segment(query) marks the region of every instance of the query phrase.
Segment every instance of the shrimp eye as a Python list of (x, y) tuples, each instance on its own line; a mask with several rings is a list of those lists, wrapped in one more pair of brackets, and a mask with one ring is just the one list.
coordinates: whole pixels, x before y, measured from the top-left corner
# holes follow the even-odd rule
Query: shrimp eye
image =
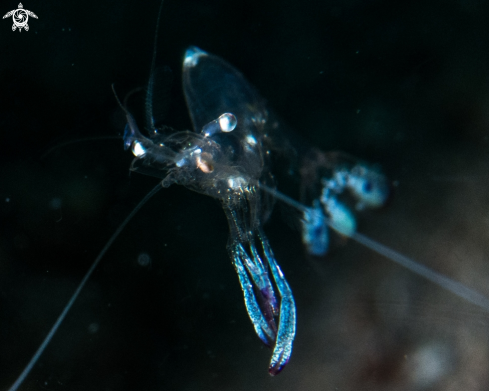
[(372, 191), (372, 187), (373, 187), (371, 182), (370, 181), (366, 181), (363, 186), (363, 191), (367, 193), (368, 193)]

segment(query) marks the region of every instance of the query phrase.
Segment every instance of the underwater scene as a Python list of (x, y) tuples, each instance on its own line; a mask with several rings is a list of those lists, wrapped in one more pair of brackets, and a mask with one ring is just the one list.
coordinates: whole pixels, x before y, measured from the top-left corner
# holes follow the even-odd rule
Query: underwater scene
[[(366, 390), (488, 390), (489, 384), (489, 81), (489, 5), (476, 1), (394, 3), (385, 1), (302, 2), (269, 0), (264, 2), (174, 0), (138, 2), (102, 0), (76, 3), (31, 1), (2, 3), (0, 31), (0, 116), (2, 148), (0, 178), (0, 390)], [(91, 267), (93, 271), (68, 310), (66, 306)], [(59, 326), (42, 349), (38, 350), (58, 319)]]

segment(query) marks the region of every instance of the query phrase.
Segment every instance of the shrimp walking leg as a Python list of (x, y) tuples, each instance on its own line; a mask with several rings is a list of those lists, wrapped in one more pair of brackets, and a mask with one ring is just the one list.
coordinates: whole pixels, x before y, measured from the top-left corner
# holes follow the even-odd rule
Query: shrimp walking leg
[[(259, 195), (252, 189), (245, 192), (246, 200), (241, 208), (233, 210), (224, 206), (230, 229), (230, 237), (228, 247), (228, 251), (236, 271), (243, 291), (245, 304), (248, 314), (257, 334), (262, 341), (269, 346), (273, 346), (273, 352), (269, 367), (269, 374), (274, 375), (279, 373), (289, 360), (292, 350), (292, 344), (295, 336), (296, 324), (296, 310), (292, 292), (283, 274), (275, 260), (274, 254), (255, 214)], [(280, 305), (278, 308), (276, 295), (270, 277), (270, 273), (280, 299)], [(278, 327), (274, 318), (278, 317)], [(256, 247), (259, 242), (261, 248)]]

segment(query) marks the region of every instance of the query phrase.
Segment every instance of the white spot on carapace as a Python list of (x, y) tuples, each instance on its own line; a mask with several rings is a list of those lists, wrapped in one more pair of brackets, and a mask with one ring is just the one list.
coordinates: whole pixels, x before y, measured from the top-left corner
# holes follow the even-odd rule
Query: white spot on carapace
[(245, 180), (241, 177), (232, 177), (228, 179), (228, 184), (229, 188), (234, 189), (236, 189), (243, 186), (245, 184)]
[(206, 56), (207, 56), (207, 53), (198, 48), (194, 46), (190, 46), (187, 50), (185, 54), (184, 61), (184, 67), (193, 67), (197, 65), (201, 57)]
[(142, 144), (138, 141), (137, 140), (133, 142), (132, 147), (132, 151), (135, 157), (140, 157), (146, 154), (146, 150)]
[(249, 134), (246, 138), (247, 143), (253, 146), (257, 144), (255, 137), (254, 137), (250, 135)]

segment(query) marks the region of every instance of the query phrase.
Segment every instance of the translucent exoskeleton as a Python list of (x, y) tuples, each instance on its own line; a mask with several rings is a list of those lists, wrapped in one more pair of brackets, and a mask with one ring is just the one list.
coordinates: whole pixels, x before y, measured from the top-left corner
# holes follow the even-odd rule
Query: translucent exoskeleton
[[(274, 348), (268, 372), (273, 375), (277, 374), (289, 360), (296, 329), (296, 310), (292, 292), (276, 261), (263, 228), (273, 205), (264, 199), (269, 195), (294, 207), (302, 213), (302, 238), (308, 252), (315, 257), (327, 253), (329, 227), (342, 236), (351, 238), (478, 306), (489, 311), (489, 299), (461, 284), (448, 278), (356, 232), (355, 211), (383, 206), (390, 194), (389, 183), (379, 169), (342, 153), (326, 153), (294, 143), (282, 133), (282, 128), (267, 109), (263, 100), (237, 70), (220, 58), (193, 47), (186, 51), (183, 69), (184, 90), (195, 131), (161, 131), (151, 126), (149, 138), (139, 131), (133, 116), (125, 109), (128, 121), (124, 138), (125, 149), (131, 148), (136, 157), (131, 166), (132, 170), (162, 178), (164, 188), (175, 183), (220, 200), (227, 218), (230, 232), (228, 246), (229, 254), (243, 291), (247, 311), (257, 334), (264, 343)], [(10, 391), (16, 390), (37, 361), (105, 252), (128, 221), (147, 199), (159, 189), (159, 184), (138, 206), (121, 225), (96, 259), (46, 338)], [(301, 186), (301, 203), (275, 190), (274, 174), (281, 170), (273, 161), (280, 153), (285, 154), (286, 159), (299, 175)]]
[[(256, 333), (264, 343), (274, 347), (268, 372), (273, 375), (277, 374), (289, 360), (296, 327), (296, 311), (291, 289), (277, 264), (262, 227), (270, 212), (268, 204), (262, 202), (262, 194), (268, 194), (302, 211), (302, 239), (309, 253), (316, 256), (326, 254), (328, 245), (328, 226), (342, 236), (349, 237), (481, 307), (489, 310), (489, 300), (461, 284), (439, 274), (396, 252), (356, 232), (356, 222), (353, 211), (379, 207), (385, 204), (390, 194), (389, 182), (376, 166), (369, 165), (345, 154), (335, 152), (325, 153), (300, 145), (283, 133), (283, 129), (257, 93), (237, 70), (220, 58), (191, 46), (186, 53), (183, 66), (183, 87), (195, 132), (184, 131), (166, 134), (153, 127), (149, 138), (142, 135), (130, 114), (126, 111), (128, 122), (124, 136), (125, 148), (131, 147), (135, 157), (130, 169), (163, 178), (162, 185), (167, 187), (174, 183), (219, 200), (227, 217), (230, 233), (228, 244), (228, 251), (243, 290), (245, 304)], [(302, 185), (301, 204), (275, 189), (273, 173), (281, 169), (273, 161), (281, 155), (285, 155), (287, 166), (299, 171)]]
[(260, 183), (273, 187), (273, 178), (269, 171), (270, 157), (267, 138), (267, 112), (262, 99), (246, 81), (239, 72), (221, 59), (191, 46), (186, 52), (183, 67), (183, 87), (195, 132), (184, 131), (171, 134), (159, 134), (157, 129), (153, 129), (150, 138), (142, 136), (129, 113), (124, 140), (126, 148), (131, 147), (136, 158), (130, 169), (164, 178), (162, 184), (167, 187), (174, 183), (182, 185), (194, 191), (214, 197), (220, 201), (228, 221), (230, 234), (228, 244), (228, 251), (243, 291), (246, 308), (258, 336), (266, 344), (274, 347), (269, 369), (270, 374), (274, 375), (280, 372), (290, 358), (296, 327), (296, 309), (291, 289), (278, 265), (262, 227), (269, 211), (261, 199)]
[[(230, 233), (228, 244), (228, 251), (243, 291), (246, 308), (258, 336), (266, 344), (274, 348), (268, 372), (273, 375), (279, 373), (290, 358), (296, 326), (296, 311), (292, 292), (276, 261), (262, 226), (269, 214), (269, 208), (262, 200), (261, 191), (274, 192), (271, 158), (275, 150), (287, 145), (290, 156), (296, 156), (291, 143), (285, 140), (277, 122), (265, 107), (264, 101), (238, 71), (219, 57), (207, 53), (192, 46), (186, 52), (183, 64), (183, 87), (195, 132), (177, 132), (169, 135), (160, 133), (154, 127), (149, 138), (142, 136), (129, 112), (124, 139), (126, 149), (131, 147), (136, 158), (132, 165), (132, 170), (164, 177), (162, 184), (166, 187), (175, 183), (220, 200), (228, 221)], [(337, 197), (348, 190), (357, 201), (357, 208), (381, 206), (387, 198), (389, 191), (385, 177), (379, 173), (374, 174), (367, 166), (357, 163), (348, 167), (341, 162), (331, 161), (330, 173), (321, 172), (321, 196), (314, 200), (314, 205), (322, 204), (322, 208), (306, 209), (302, 220), (303, 240), (312, 255), (325, 255), (327, 248), (326, 218), (330, 220), (330, 225), (341, 234), (351, 236), (355, 230), (355, 219), (352, 212)]]

